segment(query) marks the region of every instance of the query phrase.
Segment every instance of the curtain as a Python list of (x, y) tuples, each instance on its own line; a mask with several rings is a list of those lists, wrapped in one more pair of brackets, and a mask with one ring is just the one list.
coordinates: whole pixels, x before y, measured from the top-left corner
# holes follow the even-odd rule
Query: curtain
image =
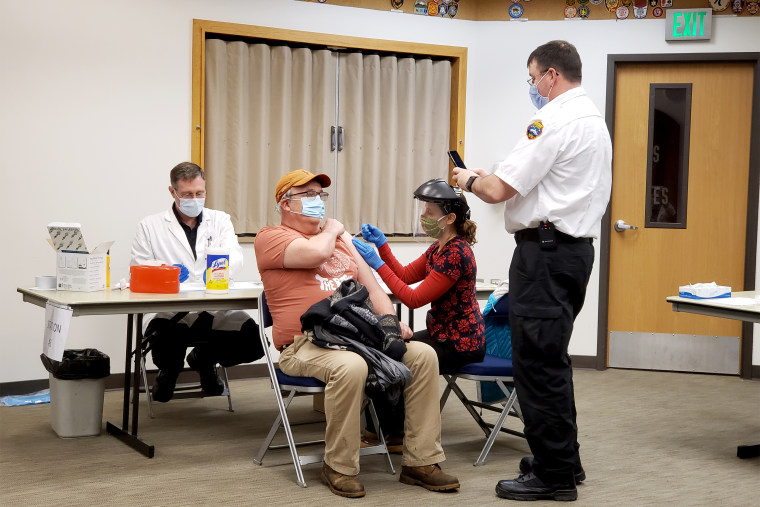
[(338, 159), (338, 195), (336, 200), (338, 217), (350, 232), (357, 233), (361, 223), (370, 221), (386, 233), (408, 235), (412, 230), (413, 191), (424, 182), (435, 177), (448, 178), (449, 165), (447, 153), (449, 142), (451, 82), (451, 64), (448, 60), (416, 59), (411, 57), (381, 56), (374, 54), (349, 53), (341, 55), (340, 66), (339, 123), (345, 127), (345, 147)]
[(205, 165), (209, 206), (229, 213), (237, 233), (256, 233), (262, 226), (280, 223), (275, 210), (274, 188), (281, 176), (292, 170), (301, 169), (332, 174), (334, 165), (330, 145), (330, 126), (334, 124), (335, 108), (335, 56), (329, 51), (209, 39), (206, 43), (205, 144)]
[[(325, 50), (207, 39), (206, 43), (205, 162), (209, 206), (230, 213), (236, 233), (256, 233), (262, 226), (280, 223), (275, 211), (274, 188), (282, 174), (297, 169), (328, 173), (332, 180), (327, 214), (340, 220), (353, 235), (359, 231), (360, 223), (371, 222), (388, 234), (410, 235), (414, 188), (433, 177), (447, 178), (450, 114), (451, 66), (449, 61), (352, 52), (339, 54), (339, 77), (336, 82), (336, 53)], [(330, 151), (331, 127), (340, 125), (345, 131), (343, 151)], [(336, 118), (336, 94), (339, 98)]]

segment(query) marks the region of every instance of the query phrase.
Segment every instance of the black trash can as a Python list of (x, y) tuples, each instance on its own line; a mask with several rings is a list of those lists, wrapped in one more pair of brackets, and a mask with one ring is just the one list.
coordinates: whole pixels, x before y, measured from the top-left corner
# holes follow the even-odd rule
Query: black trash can
[(105, 379), (110, 373), (110, 357), (96, 349), (73, 349), (64, 351), (63, 357), (60, 362), (41, 354), (41, 359), (50, 377), (51, 419), (51, 426), (60, 437), (75, 437), (99, 435), (102, 427), (102, 416), (105, 386)]

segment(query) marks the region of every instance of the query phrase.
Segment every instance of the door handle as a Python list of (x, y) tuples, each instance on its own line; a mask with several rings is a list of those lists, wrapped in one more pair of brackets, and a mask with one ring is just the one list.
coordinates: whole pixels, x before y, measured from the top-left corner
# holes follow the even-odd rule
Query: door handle
[(619, 232), (623, 232), (623, 231), (628, 229), (632, 230), (636, 230), (637, 228), (638, 227), (626, 224), (624, 220), (617, 220), (614, 225), (614, 227), (615, 231)]

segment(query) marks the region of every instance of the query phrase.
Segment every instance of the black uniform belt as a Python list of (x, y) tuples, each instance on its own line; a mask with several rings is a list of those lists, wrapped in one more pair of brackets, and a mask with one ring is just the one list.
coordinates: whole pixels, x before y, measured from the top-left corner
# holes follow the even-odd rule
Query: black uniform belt
[[(525, 241), (539, 242), (538, 229), (536, 228), (531, 228), (529, 229), (525, 229), (518, 231), (514, 234), (515, 240), (518, 243)], [(577, 238), (555, 230), (555, 238), (558, 243), (586, 243), (593, 244), (593, 238), (585, 237)]]

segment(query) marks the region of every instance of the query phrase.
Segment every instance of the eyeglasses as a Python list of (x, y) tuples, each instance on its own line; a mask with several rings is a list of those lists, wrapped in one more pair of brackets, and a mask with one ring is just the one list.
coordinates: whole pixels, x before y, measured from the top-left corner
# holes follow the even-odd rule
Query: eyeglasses
[(313, 198), (319, 196), (322, 201), (326, 201), (329, 197), (329, 193), (322, 191), (318, 192), (318, 191), (311, 190), (309, 191), (301, 192), (293, 194), (289, 194), (285, 196), (287, 199), (291, 199), (297, 196), (301, 196), (309, 198)]
[[(535, 84), (535, 78), (531, 77), (530, 76), (527, 80), (527, 82), (530, 86), (534, 86)], [(541, 76), (541, 79), (547, 74), (550, 69), (546, 69)], [(540, 78), (539, 81), (540, 83)]]
[(177, 193), (176, 188), (175, 190), (175, 194), (180, 198), (184, 199), (201, 198), (205, 198), (206, 195), (206, 191), (201, 191), (193, 193), (194, 192), (189, 192)]

